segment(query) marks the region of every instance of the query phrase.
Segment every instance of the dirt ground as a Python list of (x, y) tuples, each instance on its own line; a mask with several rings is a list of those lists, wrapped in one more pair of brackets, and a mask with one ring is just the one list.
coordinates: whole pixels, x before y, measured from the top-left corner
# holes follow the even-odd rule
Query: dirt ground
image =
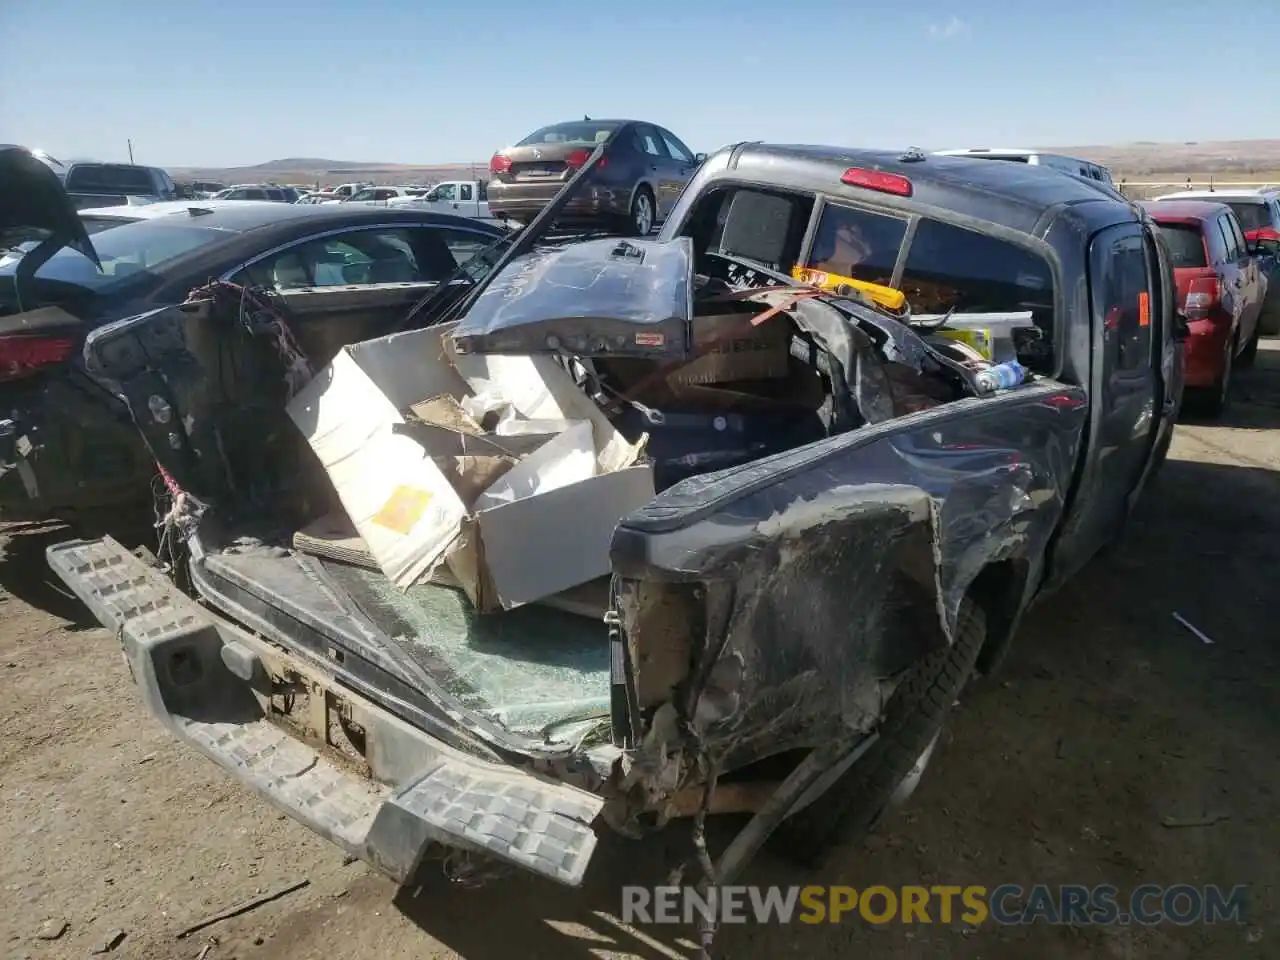
[[(1182, 424), (1166, 468), (1140, 510), (1126, 545), (1031, 612), (1003, 672), (969, 686), (917, 795), (867, 839), (842, 850), (822, 876), (806, 875), (770, 857), (757, 862), (746, 882), (792, 884), (1114, 883), (1125, 891), (1142, 882), (1251, 885), (1245, 924), (1105, 928), (869, 925), (857, 919), (833, 926), (737, 926), (721, 929), (715, 955), (740, 959), (872, 955), (888, 958), (1240, 958), (1280, 956), (1273, 892), (1279, 879), (1280, 702), (1277, 667), (1280, 627), (1280, 342), (1265, 342), (1256, 369), (1240, 377), (1236, 404), (1222, 424)], [(225, 778), (214, 766), (171, 741), (142, 711), (113, 637), (83, 621), (86, 613), (46, 582), (42, 551), (60, 532), (10, 532), (0, 576), (0, 821), (0, 953), (9, 958), (83, 957), (123, 934), (110, 955), (146, 960), (302, 960), (306, 958), (684, 958), (696, 956), (686, 929), (627, 929), (619, 920), (621, 883), (658, 883), (680, 835), (648, 843), (603, 843), (581, 892), (521, 878), (474, 890), (430, 882), (414, 895), (396, 890)], [(180, 940), (184, 926), (304, 879), (310, 885)], [(1169, 830), (1161, 818), (1226, 817), (1209, 826)], [(1207, 644), (1173, 619), (1176, 611), (1214, 642)]]

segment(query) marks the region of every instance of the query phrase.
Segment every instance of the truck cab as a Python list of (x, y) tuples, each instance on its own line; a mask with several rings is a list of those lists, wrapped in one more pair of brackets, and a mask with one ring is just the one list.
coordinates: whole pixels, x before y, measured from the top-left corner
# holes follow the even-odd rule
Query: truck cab
[(487, 180), (456, 180), (437, 183), (421, 195), (400, 197), (392, 200), (390, 204), (398, 206), (403, 205), (434, 210), (445, 213), (483, 219), (491, 218), (488, 201)]
[(111, 206), (133, 203), (180, 199), (178, 187), (165, 171), (160, 168), (120, 163), (75, 162), (67, 170), (63, 181), (66, 190), (76, 208)]
[(1090, 438), (1081, 452), (1080, 499), (1045, 557), (1045, 587), (1057, 586), (1118, 535), (1138, 492), (1168, 447), (1182, 397), (1185, 326), (1178, 322), (1168, 249), (1151, 216), (1113, 191), (1054, 174), (1045, 163), (993, 164), (969, 155), (877, 152), (744, 144), (715, 153), (694, 176), (659, 237), (692, 236), (696, 250), (733, 254), (785, 274), (798, 267), (836, 267), (846, 276), (902, 290), (916, 313), (1029, 310), (1033, 326), (1017, 339), (1017, 359), (1034, 373), (1087, 389), (1091, 411)]

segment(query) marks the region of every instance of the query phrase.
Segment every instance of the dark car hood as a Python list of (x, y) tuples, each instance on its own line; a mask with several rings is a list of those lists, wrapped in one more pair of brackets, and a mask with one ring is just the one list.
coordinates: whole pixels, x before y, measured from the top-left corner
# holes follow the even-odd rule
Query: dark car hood
[(99, 259), (73, 203), (54, 171), (24, 147), (0, 144), (0, 237), (7, 240), (28, 239), (23, 234), (32, 231), (47, 232), (64, 246), (72, 248), (98, 264)]
[(670, 241), (602, 239), (534, 251), (512, 260), (481, 293), (454, 332), (454, 342), (462, 353), (568, 353), (585, 356), (683, 357), (688, 349), (688, 325), (692, 316), (693, 252), (690, 239), (682, 237)]

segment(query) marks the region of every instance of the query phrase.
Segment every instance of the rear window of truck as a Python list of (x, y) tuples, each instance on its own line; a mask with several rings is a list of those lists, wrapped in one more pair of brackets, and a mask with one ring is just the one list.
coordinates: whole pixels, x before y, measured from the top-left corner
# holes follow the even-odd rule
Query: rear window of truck
[(65, 187), (68, 192), (147, 195), (155, 193), (156, 188), (149, 171), (145, 168), (94, 164), (96, 165), (75, 165), (67, 174)]
[(814, 196), (737, 186), (712, 191), (700, 199), (683, 231), (693, 239), (696, 250), (725, 254), (787, 273), (797, 262), (836, 275), (901, 288), (914, 314), (936, 314), (950, 311), (978, 313), (1031, 312), (1039, 335), (1030, 334), (1025, 362), (1039, 373), (1052, 373), (1055, 364), (1054, 343), (1055, 278), (1046, 258), (1014, 242), (928, 218), (919, 220), (904, 261), (901, 250), (908, 234), (909, 217), (825, 200), (806, 253), (804, 242), (814, 202)]
[(1159, 228), (1169, 250), (1170, 262), (1174, 268), (1187, 268), (1204, 267), (1208, 265), (1204, 241), (1201, 229), (1197, 226), (1185, 224), (1174, 224), (1158, 223)]
[(925, 217), (919, 220), (899, 276), (894, 276), (907, 226), (906, 218), (829, 202), (823, 210), (807, 262), (813, 267), (855, 279), (899, 287), (906, 295), (913, 314), (939, 314), (952, 310), (975, 313), (1031, 311), (1036, 326), (1041, 332), (1041, 354), (1034, 366), (1043, 372), (1052, 364), (1049, 347), (1053, 341), (1054, 281), (1050, 265), (1042, 256), (1005, 239)]

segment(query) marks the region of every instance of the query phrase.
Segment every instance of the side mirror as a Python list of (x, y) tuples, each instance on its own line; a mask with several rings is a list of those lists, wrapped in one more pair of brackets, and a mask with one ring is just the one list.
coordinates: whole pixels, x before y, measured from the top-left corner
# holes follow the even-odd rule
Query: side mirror
[(708, 155), (705, 153), (697, 153), (694, 158), (696, 163), (700, 164), (706, 162)]
[(1280, 240), (1268, 238), (1261, 238), (1247, 244), (1248, 252), (1253, 256), (1280, 256)]

